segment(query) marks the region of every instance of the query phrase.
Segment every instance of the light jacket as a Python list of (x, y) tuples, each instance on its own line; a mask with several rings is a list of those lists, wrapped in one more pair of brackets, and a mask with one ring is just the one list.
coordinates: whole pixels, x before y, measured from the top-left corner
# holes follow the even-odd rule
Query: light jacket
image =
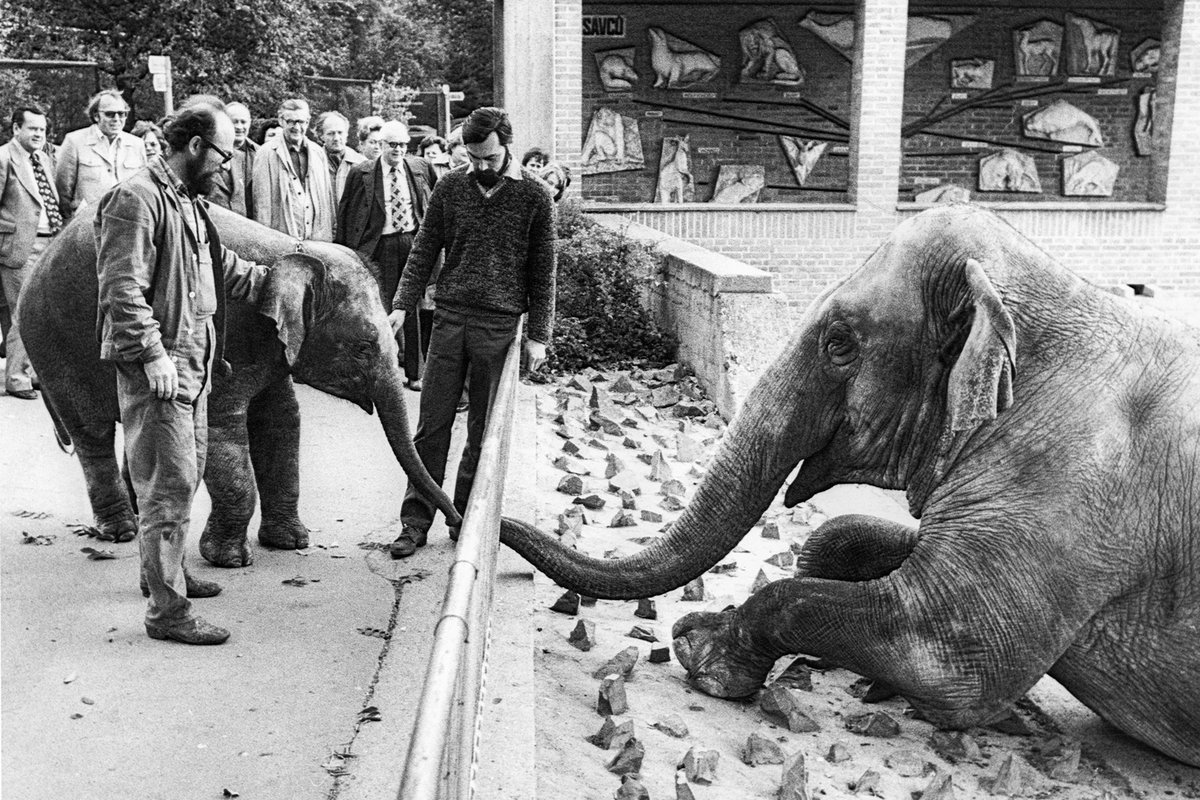
[[(34, 175), (30, 155), (15, 139), (0, 148), (0, 266), (16, 269), (24, 266), (33, 249), (42, 212), (43, 201)], [(53, 185), (55, 172), (52, 157), (43, 152), (39, 154), (43, 167), (51, 184), (51, 191), (58, 197)]]
[(308, 160), (307, 180), (302, 182), (294, 169), (285, 141), (282, 136), (261, 145), (255, 158), (253, 172), (253, 218), (260, 223), (299, 239), (332, 241), (334, 225), (333, 190), (330, 180), (328, 162), (322, 147), (306, 139), (303, 144), (307, 148)]
[(85, 205), (96, 203), (105, 192), (146, 165), (144, 145), (141, 139), (123, 131), (118, 134), (115, 159), (106, 139), (96, 125), (67, 133), (59, 151), (56, 172), (56, 185), (66, 216), (71, 215)]
[[(214, 361), (222, 364), (225, 295), (256, 303), (269, 269), (244, 260), (220, 244), (218, 233), (208, 216), (204, 198), (194, 199), (202, 224), (206, 227), (214, 279), (202, 280), (197, 233), (180, 206), (178, 182), (163, 158), (156, 158), (146, 168), (112, 189), (97, 204), (94, 227), (96, 241), (99, 300), (97, 326), (102, 359), (146, 363), (166, 354), (175, 357), (175, 347), (197, 331), (204, 318), (211, 314), (216, 330)], [(214, 297), (207, 297), (206, 285), (215, 288)]]

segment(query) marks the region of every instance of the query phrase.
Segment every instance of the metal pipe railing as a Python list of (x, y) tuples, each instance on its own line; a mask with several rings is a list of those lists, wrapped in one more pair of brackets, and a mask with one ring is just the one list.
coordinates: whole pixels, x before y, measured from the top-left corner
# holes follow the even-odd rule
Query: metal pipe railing
[(485, 686), (487, 645), (490, 628), (490, 614), (499, 541), (502, 494), (506, 473), (519, 370), (521, 333), (519, 329), (505, 361), (500, 384), (490, 410), (475, 481), (461, 528), (455, 561), (451, 566), (441, 614), (437, 626), (397, 800), (466, 800), (474, 794), (473, 780), (476, 767), (479, 710)]

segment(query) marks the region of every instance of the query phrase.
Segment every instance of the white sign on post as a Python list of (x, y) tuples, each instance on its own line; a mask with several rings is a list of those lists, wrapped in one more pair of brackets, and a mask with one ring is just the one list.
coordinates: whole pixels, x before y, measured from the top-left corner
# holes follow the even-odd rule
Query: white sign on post
[[(150, 73), (155, 76), (164, 75), (169, 71), (169, 59), (167, 56), (155, 55), (150, 55), (148, 58), (148, 68)], [(156, 90), (161, 91), (163, 89), (158, 89), (156, 84)]]
[(163, 92), (167, 91), (168, 87), (167, 75), (164, 73), (154, 73), (152, 76), (153, 90), (157, 92)]
[(463, 101), (465, 98), (465, 93), (461, 91), (451, 91), (447, 93), (447, 99), (451, 101)]

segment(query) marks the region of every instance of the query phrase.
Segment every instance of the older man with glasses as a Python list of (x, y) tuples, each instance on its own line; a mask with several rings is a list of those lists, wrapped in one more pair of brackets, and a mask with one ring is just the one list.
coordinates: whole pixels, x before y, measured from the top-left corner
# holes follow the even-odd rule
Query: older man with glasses
[(88, 103), (87, 114), (94, 124), (67, 134), (59, 151), (56, 173), (56, 184), (65, 212), (70, 215), (87, 205), (93, 204), (111, 188), (146, 165), (145, 150), (141, 139), (123, 130), (129, 115), (129, 106), (118, 89), (106, 89), (94, 95)]
[(263, 144), (255, 159), (252, 182), (254, 220), (298, 239), (332, 241), (335, 209), (327, 159), (324, 149), (306, 137), (310, 121), (310, 110), (307, 101), (297, 98), (285, 100), (281, 105), (278, 114), (282, 135)]

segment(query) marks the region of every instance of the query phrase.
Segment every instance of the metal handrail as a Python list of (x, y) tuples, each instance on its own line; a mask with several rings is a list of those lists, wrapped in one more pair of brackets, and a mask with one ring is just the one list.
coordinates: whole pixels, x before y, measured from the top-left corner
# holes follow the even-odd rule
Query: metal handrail
[(397, 800), (447, 800), (472, 797), (476, 765), (479, 710), (485, 686), (487, 645), (490, 629), (490, 614), (499, 541), (502, 492), (507, 466), (519, 371), (521, 334), (520, 327), (507, 355), (498, 390), (490, 409), (477, 472), (460, 531), (456, 559), (451, 566), (441, 614), (434, 631), (434, 639)]

